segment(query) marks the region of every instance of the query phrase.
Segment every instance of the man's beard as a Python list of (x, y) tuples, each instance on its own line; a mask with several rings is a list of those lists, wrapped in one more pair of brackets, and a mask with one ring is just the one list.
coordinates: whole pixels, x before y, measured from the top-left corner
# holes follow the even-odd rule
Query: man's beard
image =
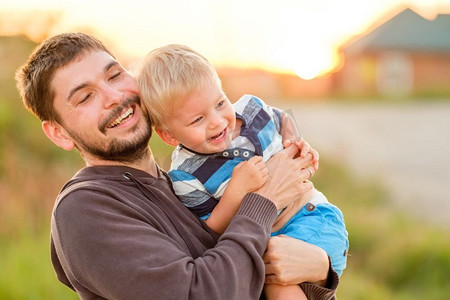
[[(144, 114), (144, 122), (134, 129), (135, 131), (140, 130), (142, 131), (132, 140), (126, 141), (122, 141), (115, 138), (108, 141), (108, 146), (98, 141), (97, 143), (85, 140), (77, 133), (71, 130), (70, 131), (66, 129), (72, 137), (76, 147), (80, 152), (81, 154), (86, 153), (96, 157), (102, 160), (126, 163), (131, 163), (136, 162), (146, 157), (145, 155), (148, 150), (148, 144), (152, 134), (151, 121), (148, 114)], [(135, 103), (139, 106), (139, 97), (135, 96), (122, 104), (116, 111), (121, 111), (123, 107), (129, 106), (130, 104)], [(99, 131), (103, 131), (101, 127)], [(141, 129), (142, 125), (144, 129)]]
[(147, 130), (134, 138), (136, 139), (129, 141), (122, 141), (115, 139), (110, 140), (109, 145), (106, 149), (103, 147), (99, 147), (98, 144), (89, 143), (79, 139), (76, 140), (76, 146), (78, 150), (82, 149), (86, 152), (102, 160), (119, 162), (124, 163), (131, 163), (139, 161), (144, 158), (149, 146), (148, 145), (152, 132), (152, 130), (149, 122), (145, 122), (148, 124)]

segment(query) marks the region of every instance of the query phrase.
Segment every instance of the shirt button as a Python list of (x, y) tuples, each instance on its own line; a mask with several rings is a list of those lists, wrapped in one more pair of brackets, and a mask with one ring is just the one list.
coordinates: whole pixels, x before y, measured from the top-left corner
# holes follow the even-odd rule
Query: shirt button
[(306, 207), (306, 209), (310, 212), (311, 212), (315, 209), (315, 205), (311, 203), (308, 203)]
[(239, 150), (234, 150), (233, 155), (235, 156), (239, 156)]
[(224, 151), (222, 155), (225, 157), (228, 157), (229, 155), (230, 154), (226, 151)]
[(249, 158), (250, 153), (248, 151), (244, 151), (243, 153), (243, 157), (247, 158), (248, 156)]

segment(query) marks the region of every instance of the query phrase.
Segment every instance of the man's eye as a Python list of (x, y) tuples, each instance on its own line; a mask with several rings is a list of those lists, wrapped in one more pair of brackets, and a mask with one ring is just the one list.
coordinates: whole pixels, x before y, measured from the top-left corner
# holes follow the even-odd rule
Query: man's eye
[(90, 93), (88, 94), (82, 98), (79, 102), (79, 104), (81, 104), (87, 101), (91, 97), (92, 93)]
[(110, 77), (110, 80), (112, 80), (120, 76), (122, 72), (120, 71), (114, 74)]

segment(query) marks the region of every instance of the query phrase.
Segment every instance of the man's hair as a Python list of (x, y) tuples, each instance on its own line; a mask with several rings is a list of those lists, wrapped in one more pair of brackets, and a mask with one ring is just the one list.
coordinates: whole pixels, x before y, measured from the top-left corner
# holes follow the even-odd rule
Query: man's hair
[(175, 106), (177, 99), (186, 95), (207, 83), (212, 84), (218, 84), (221, 88), (221, 83), (216, 71), (210, 62), (204, 57), (187, 46), (174, 44), (158, 48), (148, 53), (143, 62), (137, 70), (137, 79), (141, 94), (141, 99), (149, 112), (153, 125), (165, 128), (165, 120)]
[(46, 40), (36, 47), (26, 63), (17, 70), (16, 77), (17, 88), (27, 109), (33, 113), (42, 121), (61, 121), (54, 108), (53, 103), (55, 93), (52, 89), (51, 82), (56, 71), (72, 62), (76, 59), (92, 50), (97, 50), (104, 51), (113, 56), (101, 41), (89, 35), (82, 33), (64, 33), (52, 37)]

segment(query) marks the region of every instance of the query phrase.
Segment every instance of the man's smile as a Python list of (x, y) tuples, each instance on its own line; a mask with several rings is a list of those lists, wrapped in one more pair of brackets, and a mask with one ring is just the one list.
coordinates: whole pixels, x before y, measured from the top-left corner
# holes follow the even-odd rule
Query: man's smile
[(127, 120), (131, 118), (134, 113), (134, 107), (130, 107), (126, 110), (125, 110), (123, 114), (122, 114), (114, 120), (111, 124), (106, 127), (108, 128), (113, 128), (121, 124)]
[(112, 110), (108, 117), (106, 117), (99, 127), (100, 131), (104, 134), (107, 129), (111, 129), (126, 123), (129, 120), (135, 115), (137, 105), (139, 102), (139, 97), (133, 97), (123, 102), (120, 106), (119, 106)]

